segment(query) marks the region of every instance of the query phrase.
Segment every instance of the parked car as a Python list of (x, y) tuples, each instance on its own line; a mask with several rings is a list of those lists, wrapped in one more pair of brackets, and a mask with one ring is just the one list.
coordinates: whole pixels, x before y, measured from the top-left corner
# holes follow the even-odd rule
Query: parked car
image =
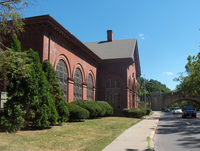
[(170, 109), (169, 109), (165, 107), (160, 111), (165, 112), (170, 112)]
[(196, 113), (193, 108), (192, 106), (184, 106), (182, 112), (182, 118), (186, 118), (186, 116), (191, 116), (195, 118), (196, 118)]
[(182, 111), (180, 107), (175, 107), (173, 111), (173, 114), (182, 114)]

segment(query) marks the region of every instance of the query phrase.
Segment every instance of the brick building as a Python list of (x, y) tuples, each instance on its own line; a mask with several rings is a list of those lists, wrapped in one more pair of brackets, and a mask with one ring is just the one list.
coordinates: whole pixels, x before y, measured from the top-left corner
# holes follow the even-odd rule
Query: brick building
[[(122, 108), (137, 108), (138, 104), (137, 85), (137, 79), (140, 75), (140, 67), (138, 51), (137, 40), (135, 39), (117, 40), (113, 40), (113, 34), (111, 30), (107, 30), (107, 41), (94, 42), (88, 43), (83, 43), (74, 36), (49, 15), (42, 16), (27, 18), (25, 20), (25, 32), (19, 35), (18, 38), (21, 42), (22, 51), (31, 48), (39, 53), (40, 58), (42, 63), (46, 59), (48, 59), (57, 72), (57, 76), (59, 80), (61, 88), (64, 90), (64, 97), (67, 102), (70, 102), (74, 100), (81, 99), (93, 101), (98, 100), (102, 100), (106, 101), (114, 107), (115, 115), (122, 115)], [(5, 87), (1, 87), (1, 91), (5, 91)]]

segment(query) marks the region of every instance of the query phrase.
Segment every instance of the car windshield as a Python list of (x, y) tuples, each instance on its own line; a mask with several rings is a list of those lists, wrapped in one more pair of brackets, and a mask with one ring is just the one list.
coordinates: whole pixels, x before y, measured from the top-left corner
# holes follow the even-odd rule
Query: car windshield
[(184, 110), (193, 110), (193, 107), (191, 106), (186, 106), (185, 105)]
[(179, 110), (180, 108), (179, 107), (175, 107), (175, 110)]

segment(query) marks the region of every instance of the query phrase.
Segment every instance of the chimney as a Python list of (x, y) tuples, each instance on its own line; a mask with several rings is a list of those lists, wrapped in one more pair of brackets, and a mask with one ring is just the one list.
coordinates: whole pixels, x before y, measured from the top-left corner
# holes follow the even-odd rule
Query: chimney
[(113, 39), (113, 34), (112, 30), (107, 30), (107, 41), (112, 41)]

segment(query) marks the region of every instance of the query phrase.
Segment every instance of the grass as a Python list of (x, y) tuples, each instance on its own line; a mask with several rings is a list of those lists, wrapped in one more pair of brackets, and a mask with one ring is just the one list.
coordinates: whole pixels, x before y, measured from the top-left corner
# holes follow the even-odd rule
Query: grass
[(86, 120), (85, 122), (71, 122), (65, 123), (64, 122), (65, 126), (61, 126), (55, 129), (51, 129), (39, 130), (35, 133), (21, 132), (16, 134), (12, 134), (4, 132), (0, 132), (0, 150), (13, 150), (18, 151), (27, 150), (31, 151), (40, 150), (44, 151), (45, 150), (52, 150), (57, 151), (61, 150), (76, 151), (80, 150), (81, 151), (100, 151), (113, 141), (117, 137), (124, 131), (135, 124), (143, 119), (130, 118), (122, 117), (106, 117), (106, 118)]

